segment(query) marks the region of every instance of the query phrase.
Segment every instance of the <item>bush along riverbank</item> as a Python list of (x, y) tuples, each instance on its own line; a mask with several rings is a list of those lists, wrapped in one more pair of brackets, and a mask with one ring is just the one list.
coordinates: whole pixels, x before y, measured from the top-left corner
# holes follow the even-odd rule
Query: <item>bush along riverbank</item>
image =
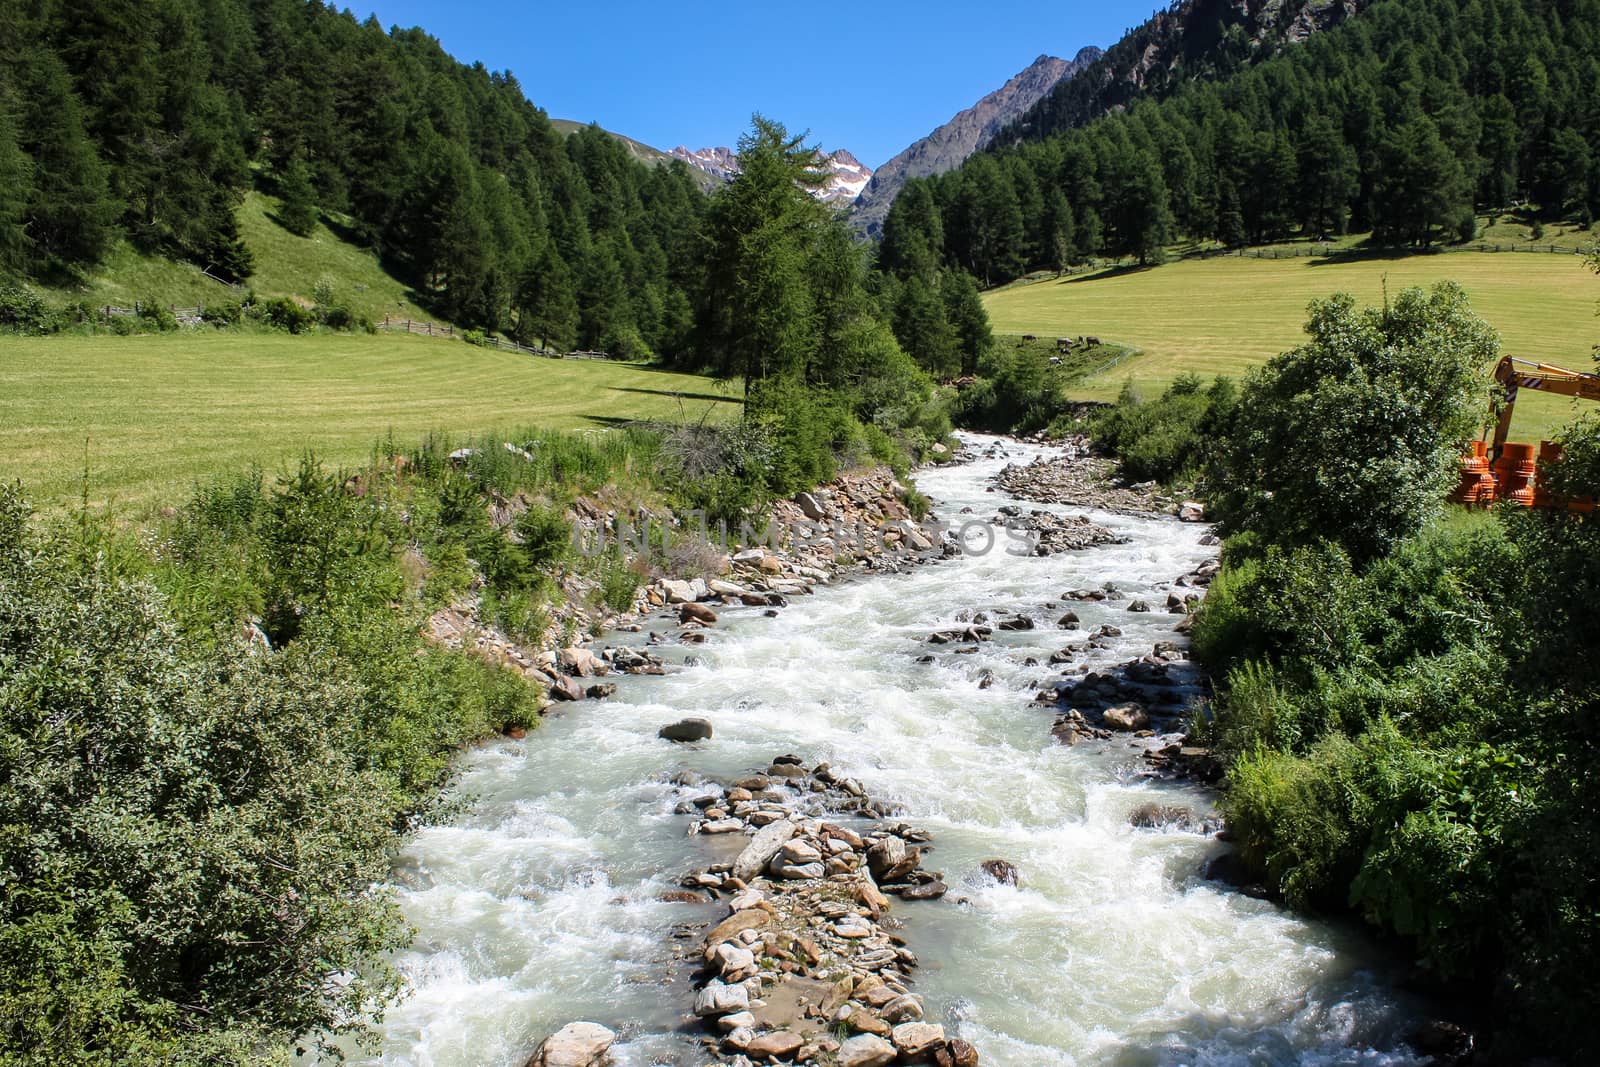
[[(1586, 1016), (1598, 990), (1593, 957), (1600, 945), (1600, 881), (1593, 717), (1600, 704), (1600, 614), (1600, 526), (1591, 515), (1562, 509), (1447, 510), (1461, 442), (1476, 435), (1489, 408), (1485, 371), (1499, 343), (1452, 285), (1406, 292), (1387, 308), (1360, 310), (1346, 297), (1312, 305), (1308, 343), (1251, 374), (1199, 446), (1198, 482), (1226, 537), (1221, 567), (1193, 624), (1195, 650), (1215, 679), (1215, 696), (1193, 719), (1189, 746), (1216, 756), (1225, 774), (1224, 811), (1248, 880), (1299, 909), (1353, 914), (1413, 950), (1422, 984), (1448, 994), (1457, 1026), (1435, 1026), (1426, 1051), (1442, 1062), (1520, 1062), (1540, 1054), (1589, 1063), (1600, 1044)], [(1559, 498), (1589, 496), (1600, 482), (1600, 423), (1591, 416), (1568, 427), (1555, 490)], [(1109, 420), (1136, 466), (1162, 454), (1160, 420), (1128, 411), (1127, 397)], [(1178, 411), (1191, 426), (1207, 415)]]
[[(131, 526), (85, 512), (48, 523), (33, 517), (19, 487), (0, 488), (0, 822), (0, 1032), (16, 1063), (267, 1063), (362, 1028), (402, 991), (385, 957), (411, 936), (384, 885), (400, 836), (439, 814), (454, 754), (477, 738), (533, 730), (553, 699), (605, 697), (607, 672), (660, 670), (649, 651), (589, 647), (596, 636), (655, 608), (680, 617), (685, 641), (715, 620), (714, 601), (759, 599), (772, 609), (844, 569), (893, 566), (948, 550), (913, 524), (927, 506), (863, 445), (821, 443), (831, 487), (776, 502), (760, 468), (741, 469), (730, 441), (764, 441), (747, 428), (651, 427), (588, 435), (534, 434), (378, 448), (362, 470), (331, 472), (312, 459), (271, 482), (257, 472), (198, 489), (188, 502)], [(784, 535), (750, 551), (696, 537), (708, 474), (724, 488), (720, 503), (758, 530), (773, 516)], [(575, 529), (614, 523), (619, 515), (652, 516), (674, 536), (587, 551)], [(788, 535), (788, 520), (801, 516), (878, 531), (850, 549)]]

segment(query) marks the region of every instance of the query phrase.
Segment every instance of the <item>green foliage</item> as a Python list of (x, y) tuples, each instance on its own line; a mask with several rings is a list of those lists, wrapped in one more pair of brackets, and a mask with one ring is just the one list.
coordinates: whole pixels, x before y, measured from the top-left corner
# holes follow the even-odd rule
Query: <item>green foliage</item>
[[(1263, 531), (1233, 538), (1195, 627), (1196, 649), (1222, 681), (1196, 732), (1229, 764), (1226, 813), (1246, 859), (1293, 905), (1348, 910), (1414, 945), (1424, 965), (1445, 979), (1505, 974), (1507, 994), (1496, 1007), (1497, 1048), (1523, 1057), (1554, 1050), (1587, 1060), (1594, 1049), (1582, 1020), (1595, 993), (1590, 954), (1600, 946), (1600, 923), (1592, 906), (1597, 869), (1593, 824), (1585, 815), (1599, 799), (1587, 768), (1600, 754), (1588, 719), (1600, 704), (1593, 603), (1600, 584), (1600, 527), (1588, 515), (1553, 509), (1509, 509), (1490, 514), (1449, 512), (1359, 566), (1328, 542), (1272, 544)], [(1564, 433), (1574, 464), (1562, 477), (1586, 478), (1600, 429), (1585, 421)]]
[(1390, 308), (1357, 310), (1353, 298), (1344, 295), (1311, 304), (1310, 343), (1276, 358), (1247, 378), (1227, 434), (1205, 479), (1205, 490), (1230, 531), (1251, 530), (1271, 541), (1294, 544), (1330, 537), (1362, 564), (1418, 530), (1436, 510), (1456, 476), (1459, 442), (1473, 435), (1486, 408), (1487, 380), (1482, 371), (1500, 347), (1493, 330), (1470, 312), (1464, 291), (1452, 283), (1443, 283), (1428, 293), (1407, 289)]
[(317, 323), (317, 314), (311, 309), (306, 308), (285, 296), (266, 301), (259, 306), (258, 313), (263, 322), (275, 328), (284, 330), (292, 334), (300, 334), (313, 328)]
[(1065, 403), (1058, 385), (1052, 378), (1048, 361), (1042, 352), (1028, 348), (1006, 349), (996, 345), (978, 363), (978, 382), (958, 393), (952, 407), (952, 421), (963, 427), (994, 432), (1028, 433), (1044, 428), (1064, 409)]
[(1127, 384), (1115, 405), (1100, 412), (1091, 422), (1090, 437), (1095, 446), (1118, 457), (1123, 476), (1134, 481), (1152, 480), (1172, 484), (1194, 481), (1205, 462), (1213, 442), (1225, 432), (1236, 402), (1237, 390), (1230, 379), (1220, 376), (1207, 389), (1196, 375), (1184, 375), (1175, 380), (1158, 399), (1146, 402)]
[(310, 170), (303, 159), (297, 157), (292, 160), (279, 178), (277, 191), (280, 200), (277, 218), (281, 225), (291, 233), (302, 237), (309, 236), (315, 228), (318, 220), (316, 197)]

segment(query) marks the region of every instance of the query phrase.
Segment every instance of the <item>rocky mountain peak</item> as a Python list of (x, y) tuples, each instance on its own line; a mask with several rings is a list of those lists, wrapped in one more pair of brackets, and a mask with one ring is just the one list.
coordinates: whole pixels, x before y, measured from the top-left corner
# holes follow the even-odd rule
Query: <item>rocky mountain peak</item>
[(1054, 88), (1100, 58), (1101, 49), (1090, 47), (1080, 50), (1071, 61), (1043, 54), (1004, 84), (880, 167), (858, 199), (851, 216), (858, 231), (875, 236), (893, 201), (908, 179), (942, 173), (955, 168), (986, 145), (1002, 130), (1018, 119)]
[[(828, 179), (825, 185), (814, 191), (814, 195), (825, 203), (846, 205), (854, 201), (872, 178), (874, 172), (847, 150), (840, 149), (824, 155), (824, 165)], [(736, 152), (728, 147), (705, 148), (692, 151), (681, 145), (668, 154), (724, 181), (730, 180), (738, 174), (738, 161)]]

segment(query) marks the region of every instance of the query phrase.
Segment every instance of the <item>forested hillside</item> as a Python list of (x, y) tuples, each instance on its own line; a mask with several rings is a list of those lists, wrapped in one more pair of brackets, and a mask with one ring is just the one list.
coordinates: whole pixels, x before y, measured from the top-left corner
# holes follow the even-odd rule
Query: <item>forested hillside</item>
[[(1473, 236), (1476, 213), (1532, 204), (1546, 220), (1567, 219), (1587, 227), (1600, 205), (1600, 3), (1595, 0), (1382, 0), (1301, 44), (1253, 44), (1241, 33), (1223, 32), (1198, 58), (1183, 58), (1199, 37), (1164, 36), (1171, 57), (1108, 94), (1109, 67), (1130, 58), (1122, 46), (1046, 101), (1013, 134), (954, 173), (908, 184), (884, 225), (884, 266), (896, 271), (923, 247), (989, 285), (1105, 255), (1154, 260), (1178, 238), (1213, 240), (1229, 245), (1370, 231), (1379, 244), (1424, 246)], [(1154, 32), (1164, 15), (1130, 37)]]
[(512, 76), (458, 63), (420, 29), (387, 32), (374, 21), (303, 0), (157, 0), (136, 4), (93, 0), (69, 5), (27, 2), (0, 7), (0, 272), (60, 283), (99, 261), (119, 241), (199, 264), (229, 280), (249, 277), (253, 251), (241, 237), (235, 209), (253, 186), (282, 197), (281, 225), (307, 233), (321, 214), (373, 248), (443, 317), (557, 346), (602, 348), (625, 355), (678, 352), (686, 346), (692, 312), (681, 270), (707, 200), (686, 167), (641, 164), (619, 141), (596, 129), (563, 137)]

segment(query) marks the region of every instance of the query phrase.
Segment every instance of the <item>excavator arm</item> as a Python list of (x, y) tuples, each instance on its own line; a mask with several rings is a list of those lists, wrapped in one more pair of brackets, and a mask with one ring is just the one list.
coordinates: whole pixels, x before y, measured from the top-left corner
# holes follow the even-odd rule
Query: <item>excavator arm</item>
[(1600, 402), (1600, 375), (1570, 371), (1556, 366), (1505, 356), (1496, 367), (1494, 376), (1504, 389), (1504, 401), (1494, 433), (1491, 458), (1498, 458), (1508, 437), (1516, 400), (1520, 390), (1528, 389)]

